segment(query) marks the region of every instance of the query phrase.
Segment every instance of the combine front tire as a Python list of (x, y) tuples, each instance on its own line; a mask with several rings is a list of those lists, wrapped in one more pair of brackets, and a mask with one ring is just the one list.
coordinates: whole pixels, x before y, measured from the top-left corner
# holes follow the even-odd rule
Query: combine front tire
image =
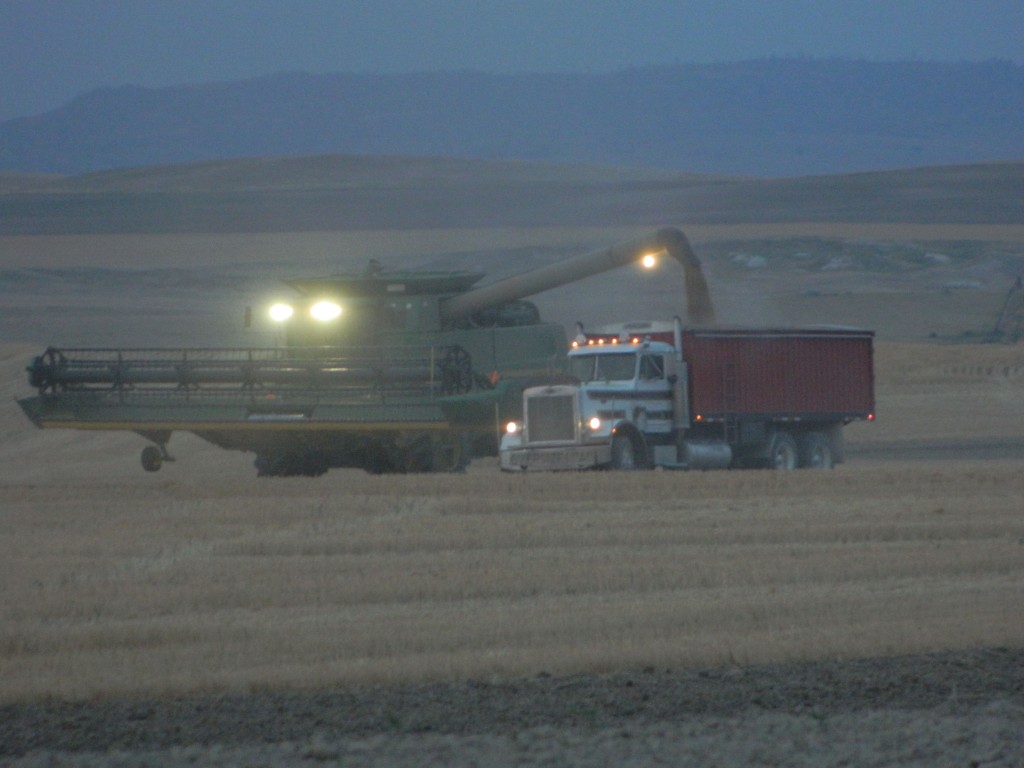
[(329, 468), (328, 462), (320, 455), (313, 453), (286, 453), (282, 454), (258, 454), (254, 462), (258, 477), (317, 477), (326, 473)]

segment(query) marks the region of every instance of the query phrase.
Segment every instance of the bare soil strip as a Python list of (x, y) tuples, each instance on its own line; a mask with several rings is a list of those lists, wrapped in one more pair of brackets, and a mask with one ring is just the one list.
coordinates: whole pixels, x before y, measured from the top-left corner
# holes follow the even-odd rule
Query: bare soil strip
[(762, 764), (769, 758), (791, 765), (900, 764), (1018, 765), (1024, 758), (1024, 740), (1017, 738), (1024, 723), (1024, 649), (991, 649), (887, 658), (689, 670), (644, 668), (606, 675), (557, 678), (544, 674), (529, 679), (332, 690), (315, 693), (279, 693), (2, 706), (0, 710), (0, 755), (16, 765), (196, 764), (246, 765), (250, 764), (305, 765), (328, 760), (353, 765), (447, 765), (574, 764), (649, 764), (652, 759), (723, 760), (733, 765)]

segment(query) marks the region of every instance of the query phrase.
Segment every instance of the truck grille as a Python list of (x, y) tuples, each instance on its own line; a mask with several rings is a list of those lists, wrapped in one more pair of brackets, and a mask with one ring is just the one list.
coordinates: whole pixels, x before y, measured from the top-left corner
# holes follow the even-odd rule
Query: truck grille
[(529, 443), (562, 441), (574, 442), (576, 421), (574, 403), (576, 398), (571, 394), (563, 395), (536, 395), (529, 397), (526, 402), (526, 422), (528, 426), (527, 438)]

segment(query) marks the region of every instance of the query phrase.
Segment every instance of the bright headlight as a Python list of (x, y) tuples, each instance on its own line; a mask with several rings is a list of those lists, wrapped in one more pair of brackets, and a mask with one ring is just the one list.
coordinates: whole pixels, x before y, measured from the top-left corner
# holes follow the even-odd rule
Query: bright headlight
[(589, 428), (593, 431), (599, 430), (601, 426), (601, 420), (595, 416), (590, 419), (588, 423)]
[(310, 315), (315, 319), (321, 321), (328, 321), (336, 319), (342, 312), (341, 306), (331, 301), (319, 301), (310, 308)]
[(518, 433), (519, 429), (519, 425), (516, 421), (511, 421), (506, 424), (506, 433), (512, 435)]
[(654, 268), (657, 264), (657, 258), (656, 254), (647, 254), (642, 257), (641, 262), (642, 266), (646, 269), (650, 269)]
[(280, 303), (272, 306), (269, 310), (269, 315), (272, 320), (276, 322), (283, 322), (289, 319), (293, 316), (294, 312), (293, 308), (286, 304)]

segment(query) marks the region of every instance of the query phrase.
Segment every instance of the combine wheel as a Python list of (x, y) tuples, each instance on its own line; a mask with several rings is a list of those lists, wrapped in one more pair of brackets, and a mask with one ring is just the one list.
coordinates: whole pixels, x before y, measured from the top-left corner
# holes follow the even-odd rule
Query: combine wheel
[(160, 470), (162, 465), (164, 452), (157, 446), (151, 445), (145, 447), (141, 453), (141, 463), (144, 470), (148, 472), (155, 472)]
[(820, 432), (811, 432), (801, 435), (798, 441), (799, 455), (799, 463), (802, 468), (823, 469), (830, 469), (834, 467), (834, 462), (831, 444), (827, 436)]
[(296, 453), (285, 453), (281, 454), (258, 454), (254, 462), (258, 477), (293, 477), (297, 476), (312, 477), (317, 477), (326, 473), (329, 468), (327, 461), (322, 457), (316, 454)]
[(464, 435), (456, 432), (448, 432), (441, 436), (435, 436), (432, 442), (432, 471), (439, 472), (464, 472), (469, 463), (471, 454), (468, 438)]
[(470, 451), (469, 442), (464, 435), (456, 432), (451, 432), (441, 435), (423, 435), (403, 450), (402, 466), (405, 472), (463, 472), (470, 461)]
[(769, 443), (768, 458), (768, 468), (779, 470), (791, 470), (796, 469), (799, 463), (799, 454), (796, 442), (792, 436), (786, 432), (778, 431), (773, 434)]

